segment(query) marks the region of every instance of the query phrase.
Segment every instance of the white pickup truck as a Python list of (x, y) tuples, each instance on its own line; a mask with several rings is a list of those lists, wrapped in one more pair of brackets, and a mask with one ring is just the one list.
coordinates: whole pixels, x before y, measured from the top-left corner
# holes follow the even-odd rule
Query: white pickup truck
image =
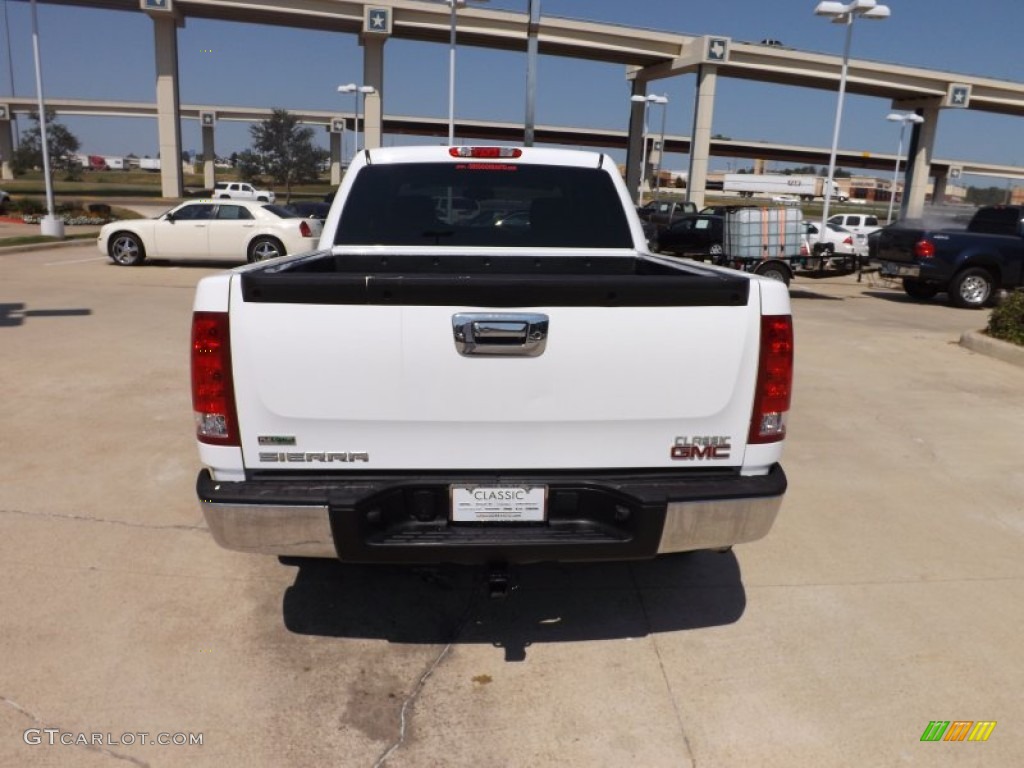
[(209, 529), (223, 547), (254, 553), (335, 558), (362, 563), (495, 563), (637, 559), (686, 550), (726, 548), (763, 537), (773, 524), (787, 485), (780, 463), (792, 382), (793, 344), (789, 296), (784, 283), (722, 268), (650, 254), (625, 185), (612, 158), (598, 153), (525, 147), (410, 147), (363, 150), (346, 175), (327, 217), (319, 250), (240, 268), (201, 279), (195, 296), (192, 335), (192, 389), (201, 469), (196, 489)]
[(243, 200), (252, 200), (262, 202), (275, 202), (276, 196), (274, 192), (269, 190), (258, 189), (251, 184), (242, 182), (216, 182), (211, 197), (218, 198), (225, 198)]

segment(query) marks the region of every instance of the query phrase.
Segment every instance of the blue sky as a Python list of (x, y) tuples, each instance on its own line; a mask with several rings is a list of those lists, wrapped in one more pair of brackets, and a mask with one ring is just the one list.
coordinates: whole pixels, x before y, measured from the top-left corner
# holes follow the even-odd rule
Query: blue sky
[[(181, 102), (351, 111), (353, 97), (336, 94), (338, 83), (361, 81), (362, 51), (355, 36), (190, 18), (178, 34)], [(1018, 48), (1024, 24), (1024, 0), (890, 0), (891, 19), (856, 23), (851, 57), (1017, 81), (1024, 79)], [(38, 4), (45, 95), (49, 97), (154, 101), (153, 24), (141, 13)], [(813, 0), (541, 0), (542, 14), (691, 34), (715, 34), (753, 43), (770, 36), (793, 48), (840, 55), (845, 29), (813, 14)], [(720, 78), (713, 131), (734, 138), (829, 146), (837, 94)], [(629, 113), (628, 90), (622, 66), (541, 56), (538, 73), (537, 123), (626, 129)], [(462, 46), (458, 49), (456, 110), (459, 117), (516, 121), (523, 119), (525, 96), (525, 55)], [(445, 45), (390, 40), (385, 47), (386, 113), (446, 116), (448, 51)], [(1024, 165), (1020, 118), (946, 109), (940, 116), (936, 152), (939, 157)], [(81, 139), (83, 151), (99, 154), (157, 154), (156, 121), (142, 118), (65, 118), (61, 120)], [(30, 4), (21, 0), (0, 0), (6, 11), (11, 44), (9, 68), (6, 36), (0, 36), (0, 97), (10, 94), (34, 96)], [(885, 100), (849, 95), (846, 100), (840, 146), (870, 152), (895, 152), (899, 127), (884, 119), (891, 105)], [(669, 95), (667, 129), (670, 134), (690, 134), (695, 83), (693, 75), (682, 75), (653, 84), (649, 92)], [(246, 148), (250, 140), (247, 125), (220, 123), (216, 134), (219, 155)], [(185, 150), (200, 149), (199, 129), (193, 121), (183, 122)], [(528, 0), (492, 0), (486, 8), (525, 11)], [(685, 168), (685, 156), (668, 155), (665, 167)], [(651, 110), (652, 128), (660, 128), (660, 107)], [(725, 158), (712, 158), (712, 169), (727, 169)]]

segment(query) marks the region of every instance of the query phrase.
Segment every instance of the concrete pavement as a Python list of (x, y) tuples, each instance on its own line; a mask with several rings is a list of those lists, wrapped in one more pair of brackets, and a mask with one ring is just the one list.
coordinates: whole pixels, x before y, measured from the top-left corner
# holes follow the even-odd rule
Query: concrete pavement
[[(479, 571), (455, 568), (408, 570), (246, 556), (215, 547), (197, 509), (187, 362), (189, 315), (194, 285), (208, 268), (154, 263), (126, 269), (111, 264), (90, 246), (0, 256), (4, 461), (0, 463), (0, 601), (0, 765), (375, 766), (1010, 766), (1024, 764), (1024, 648), (1019, 607), (1024, 599), (1024, 474), (1020, 467), (1024, 370), (959, 346), (961, 333), (983, 326), (985, 314), (910, 302), (898, 290), (841, 279), (794, 282), (798, 382), (784, 462), (791, 486), (775, 529), (767, 538), (725, 555), (698, 553), (645, 563), (521, 568), (518, 590), (504, 602), (487, 600)], [(985, 743), (920, 742), (933, 720), (998, 721)], [(202, 746), (140, 744), (140, 734), (202, 734)], [(61, 745), (59, 735), (102, 734), (101, 744)], [(26, 743), (26, 732), (41, 731), (42, 744)], [(46, 729), (57, 729), (57, 744), (46, 744)]]

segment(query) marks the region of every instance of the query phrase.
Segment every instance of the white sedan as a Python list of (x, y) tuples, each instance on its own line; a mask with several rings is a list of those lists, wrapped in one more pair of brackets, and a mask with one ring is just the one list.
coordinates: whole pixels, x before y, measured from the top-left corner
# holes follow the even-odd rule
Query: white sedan
[(165, 259), (227, 259), (253, 262), (314, 249), (322, 230), (319, 220), (303, 218), (280, 206), (261, 202), (232, 200), (226, 201), (204, 199), (186, 202), (153, 219), (124, 220), (108, 223), (101, 228), (97, 243), (99, 250), (118, 265), (131, 266), (139, 264), (147, 257)]
[[(867, 255), (867, 243), (865, 235), (860, 235), (830, 222), (828, 222), (825, 243), (830, 244), (835, 255)], [(806, 255), (812, 253), (814, 244), (819, 241), (820, 222), (810, 222), (804, 221), (804, 227), (805, 233), (803, 237), (802, 250), (806, 249)]]

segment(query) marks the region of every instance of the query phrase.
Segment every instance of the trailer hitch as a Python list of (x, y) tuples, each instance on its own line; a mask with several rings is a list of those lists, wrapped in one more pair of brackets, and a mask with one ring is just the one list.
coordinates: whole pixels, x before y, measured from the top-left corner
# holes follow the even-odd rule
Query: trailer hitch
[(487, 578), (487, 586), (488, 596), (492, 599), (504, 599), (517, 587), (513, 582), (510, 570), (507, 563), (492, 563), (488, 565)]

